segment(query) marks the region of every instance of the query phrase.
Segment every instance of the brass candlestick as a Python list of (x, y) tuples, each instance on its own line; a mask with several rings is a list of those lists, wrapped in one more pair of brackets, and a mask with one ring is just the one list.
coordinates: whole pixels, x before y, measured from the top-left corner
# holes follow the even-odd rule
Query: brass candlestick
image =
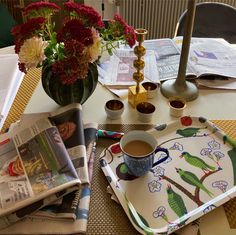
[(176, 80), (168, 80), (161, 84), (161, 91), (164, 96), (168, 98), (174, 96), (178, 96), (183, 98), (187, 101), (195, 100), (198, 96), (198, 91), (197, 87), (193, 83), (186, 81), (185, 77), (186, 75), (186, 70), (188, 59), (189, 54), (189, 50), (194, 22), (196, 5), (196, 0), (189, 0), (188, 2), (188, 6), (186, 24), (184, 30), (184, 34), (181, 54), (179, 67), (178, 74)]
[(145, 39), (145, 35), (147, 34), (147, 30), (145, 29), (136, 29), (135, 31), (136, 35), (136, 39), (138, 43), (138, 45), (134, 47), (134, 52), (138, 59), (134, 60), (133, 65), (137, 71), (133, 73), (133, 79), (137, 82), (136, 86), (133, 86), (129, 87), (128, 96), (128, 100), (130, 104), (134, 107), (139, 103), (147, 100), (147, 92), (144, 87), (140, 84), (144, 79), (144, 76), (142, 70), (143, 70), (145, 66), (145, 61), (144, 63), (143, 57), (146, 53), (146, 49), (145, 48), (142, 44), (143, 43)]

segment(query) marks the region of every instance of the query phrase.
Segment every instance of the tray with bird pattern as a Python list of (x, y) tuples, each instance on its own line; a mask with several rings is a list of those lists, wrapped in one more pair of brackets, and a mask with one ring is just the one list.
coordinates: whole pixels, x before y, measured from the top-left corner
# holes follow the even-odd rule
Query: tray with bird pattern
[[(135, 228), (142, 234), (169, 234), (205, 214), (229, 200), (236, 195), (236, 141), (222, 131), (207, 119), (202, 117), (196, 117), (184, 116), (171, 123), (158, 125), (154, 128), (148, 131), (155, 136), (158, 142), (158, 146), (169, 149), (170, 156), (166, 161), (153, 168), (145, 176), (137, 177), (129, 174), (126, 165), (124, 164), (119, 142), (103, 150), (100, 156), (100, 166), (114, 191), (128, 217)], [(164, 157), (164, 153), (157, 153), (155, 157), (158, 159)]]

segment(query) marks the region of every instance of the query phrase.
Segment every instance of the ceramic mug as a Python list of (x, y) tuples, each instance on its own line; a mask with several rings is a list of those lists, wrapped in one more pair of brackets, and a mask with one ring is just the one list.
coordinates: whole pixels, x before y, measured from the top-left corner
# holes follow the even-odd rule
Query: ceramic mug
[[(129, 173), (135, 176), (140, 176), (145, 175), (149, 171), (155, 166), (166, 160), (169, 156), (169, 151), (164, 148), (157, 147), (157, 141), (155, 137), (149, 133), (145, 131), (139, 130), (133, 130), (135, 131), (130, 131), (121, 138), (120, 143), (120, 147), (122, 151), (124, 161), (128, 169)], [(166, 156), (154, 162), (155, 154), (158, 152), (165, 152)]]

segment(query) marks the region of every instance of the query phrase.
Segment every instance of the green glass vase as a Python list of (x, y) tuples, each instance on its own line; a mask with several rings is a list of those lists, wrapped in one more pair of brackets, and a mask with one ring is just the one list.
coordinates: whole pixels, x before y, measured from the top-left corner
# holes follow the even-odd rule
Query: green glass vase
[(78, 103), (82, 104), (91, 96), (95, 89), (98, 81), (98, 74), (97, 65), (94, 63), (90, 63), (87, 77), (84, 79), (78, 79), (75, 83), (68, 85), (62, 84), (60, 80), (55, 73), (52, 72), (52, 69), (50, 65), (46, 64), (43, 65), (42, 72), (42, 76), (41, 78), (43, 87), (48, 96), (53, 99), (56, 103), (62, 106), (64, 106), (73, 103)]

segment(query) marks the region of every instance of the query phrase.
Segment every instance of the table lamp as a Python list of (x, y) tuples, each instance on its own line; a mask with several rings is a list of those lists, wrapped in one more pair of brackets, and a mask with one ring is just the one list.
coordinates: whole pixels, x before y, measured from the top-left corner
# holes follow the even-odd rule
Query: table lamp
[(137, 71), (133, 73), (133, 78), (136, 82), (136, 85), (134, 86), (129, 87), (128, 92), (128, 101), (131, 105), (131, 106), (135, 108), (138, 103), (143, 102), (147, 100), (147, 92), (145, 88), (140, 84), (144, 79), (144, 75), (143, 75), (142, 71), (145, 66), (145, 61), (144, 63), (143, 57), (146, 53), (146, 49), (145, 48), (142, 44), (143, 43), (145, 39), (145, 35), (147, 34), (147, 30), (145, 29), (137, 29), (135, 30), (136, 38), (138, 44), (139, 45), (135, 46), (134, 51), (135, 55), (138, 57), (135, 61), (134, 59), (133, 65), (136, 69)]
[(187, 15), (186, 23), (184, 31), (184, 35), (183, 40), (179, 66), (178, 75), (176, 79), (172, 79), (164, 82), (161, 86), (161, 91), (164, 96), (168, 98), (175, 96), (183, 98), (187, 101), (195, 100), (198, 96), (198, 89), (195, 84), (194, 84), (190, 82), (186, 81), (185, 77), (186, 75), (186, 70), (188, 59), (190, 43), (191, 43), (191, 39), (194, 21), (195, 16), (196, 2), (195, 0), (189, 0), (188, 2)]

